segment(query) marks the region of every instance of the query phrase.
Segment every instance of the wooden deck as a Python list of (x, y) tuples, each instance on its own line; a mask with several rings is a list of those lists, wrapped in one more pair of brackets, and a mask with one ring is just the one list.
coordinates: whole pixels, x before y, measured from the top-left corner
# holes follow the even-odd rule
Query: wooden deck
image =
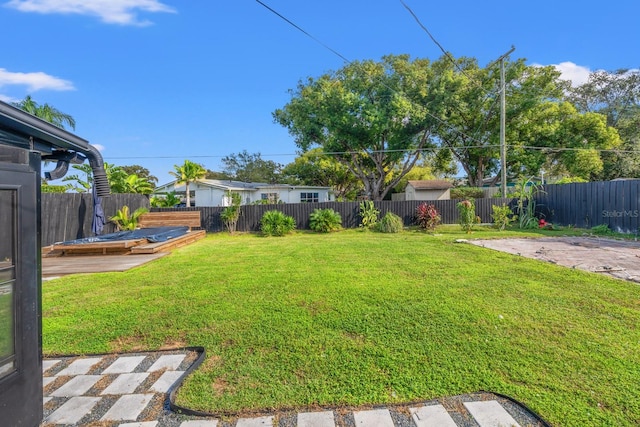
[(133, 256), (129, 255), (87, 256), (65, 256), (42, 258), (42, 275), (44, 279), (48, 279), (71, 274), (106, 272), (118, 272), (125, 271), (144, 264), (169, 254), (168, 252), (161, 252), (159, 253)]
[(43, 249), (43, 257), (55, 257), (77, 255), (125, 255), (152, 254), (160, 252), (168, 252), (172, 250), (189, 244), (206, 237), (206, 230), (198, 230), (189, 232), (181, 236), (162, 242), (150, 242), (146, 239), (123, 240), (119, 241), (103, 242), (97, 242), (71, 245), (57, 244)]

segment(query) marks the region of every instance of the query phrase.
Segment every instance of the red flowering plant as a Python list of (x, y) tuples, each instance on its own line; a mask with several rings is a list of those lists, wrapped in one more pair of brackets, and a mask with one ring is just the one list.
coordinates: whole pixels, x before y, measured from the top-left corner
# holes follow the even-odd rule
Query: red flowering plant
[(441, 221), (441, 217), (438, 212), (435, 206), (422, 203), (416, 209), (416, 222), (418, 226), (428, 231), (433, 231), (439, 225)]

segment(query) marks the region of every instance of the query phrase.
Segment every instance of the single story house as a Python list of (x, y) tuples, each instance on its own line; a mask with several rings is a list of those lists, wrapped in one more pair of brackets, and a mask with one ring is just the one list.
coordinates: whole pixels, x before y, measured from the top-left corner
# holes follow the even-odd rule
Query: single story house
[(451, 182), (444, 180), (409, 180), (404, 193), (400, 193), (399, 197), (395, 194), (392, 196), (397, 196), (392, 200), (405, 200), (409, 201), (414, 200), (450, 200), (450, 189), (454, 186)]
[[(227, 192), (232, 192), (240, 194), (243, 205), (258, 203), (267, 200), (273, 203), (294, 203), (317, 202), (326, 202), (335, 200), (334, 195), (330, 187), (281, 184), (255, 183), (227, 180), (200, 179), (189, 184), (189, 190), (194, 199), (196, 207), (216, 206), (229, 206), (231, 202)], [(154, 194), (159, 195), (174, 192), (177, 196), (185, 197), (185, 185), (172, 182), (156, 187)]]

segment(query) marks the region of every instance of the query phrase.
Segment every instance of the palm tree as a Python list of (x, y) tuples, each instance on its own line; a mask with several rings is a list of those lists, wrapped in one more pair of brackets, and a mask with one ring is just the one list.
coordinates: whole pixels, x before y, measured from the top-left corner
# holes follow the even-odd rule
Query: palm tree
[(174, 165), (175, 171), (169, 172), (172, 175), (177, 178), (176, 183), (177, 185), (181, 184), (185, 184), (186, 198), (186, 206), (190, 208), (190, 195), (189, 184), (205, 177), (206, 173), (206, 169), (201, 165), (186, 159), (183, 165)]
[(13, 103), (14, 106), (35, 116), (53, 124), (54, 125), (60, 128), (65, 128), (65, 123), (75, 131), (75, 120), (72, 116), (62, 112), (48, 104), (40, 105), (32, 99), (30, 95), (28, 95), (21, 101)]

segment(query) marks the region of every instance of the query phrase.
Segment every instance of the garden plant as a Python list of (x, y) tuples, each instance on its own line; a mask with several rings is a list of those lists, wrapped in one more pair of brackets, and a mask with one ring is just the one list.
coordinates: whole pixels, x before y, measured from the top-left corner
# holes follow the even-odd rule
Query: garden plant
[(360, 227), (366, 229), (370, 229), (374, 227), (378, 221), (378, 217), (380, 212), (375, 206), (373, 201), (368, 200), (360, 202), (359, 207), (359, 213), (361, 220)]
[(398, 233), (403, 231), (404, 226), (402, 218), (392, 212), (387, 212), (382, 218), (375, 226), (376, 231), (384, 233)]
[(263, 234), (267, 236), (283, 236), (293, 231), (296, 227), (295, 219), (293, 217), (289, 216), (278, 210), (264, 212), (260, 222), (260, 229)]
[(508, 227), (517, 220), (517, 215), (515, 215), (510, 207), (506, 204), (502, 204), (501, 206), (496, 205), (492, 205), (492, 218), (494, 227), (501, 231), (505, 230)]
[(326, 233), (342, 229), (342, 219), (340, 214), (332, 209), (315, 209), (310, 216), (310, 226), (311, 230), (322, 233)]
[(461, 227), (466, 233), (470, 233), (473, 229), (474, 225), (480, 223), (480, 218), (476, 215), (475, 208), (475, 201), (472, 199), (468, 199), (460, 202), (456, 205), (458, 209), (459, 215), (459, 223)]
[(430, 231), (434, 231), (437, 226), (441, 223), (441, 217), (438, 212), (434, 205), (430, 205), (426, 203), (421, 203), (416, 209), (416, 222), (419, 227), (425, 230)]
[(142, 215), (148, 212), (148, 209), (142, 207), (137, 209), (131, 214), (129, 207), (125, 205), (117, 211), (116, 215), (108, 218), (115, 223), (118, 230), (127, 230), (129, 231), (137, 229), (139, 219)]
[(230, 234), (234, 234), (236, 230), (238, 221), (240, 217), (241, 213), (240, 204), (241, 206), (241, 197), (239, 193), (235, 192), (227, 192), (227, 199), (231, 201), (231, 205), (226, 207), (220, 214), (221, 220), (225, 228), (228, 230)]

